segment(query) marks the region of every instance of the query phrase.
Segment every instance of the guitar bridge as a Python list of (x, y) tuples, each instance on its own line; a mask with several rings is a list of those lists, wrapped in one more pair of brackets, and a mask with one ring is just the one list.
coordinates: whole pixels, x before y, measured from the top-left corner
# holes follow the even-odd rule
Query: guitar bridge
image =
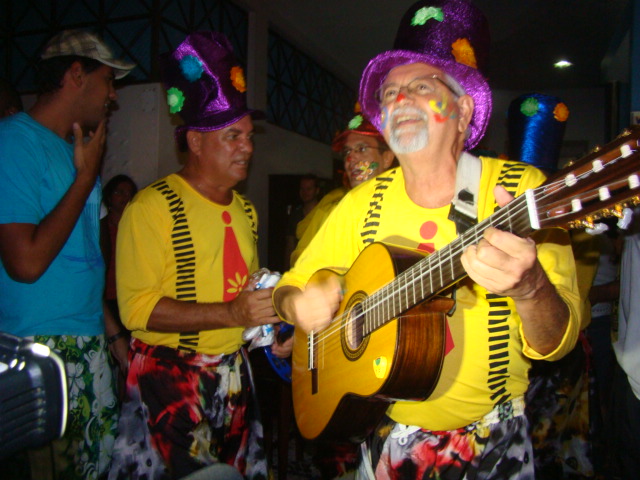
[(315, 363), (315, 352), (314, 345), (315, 335), (313, 330), (308, 334), (307, 338), (308, 366), (308, 370), (313, 370)]

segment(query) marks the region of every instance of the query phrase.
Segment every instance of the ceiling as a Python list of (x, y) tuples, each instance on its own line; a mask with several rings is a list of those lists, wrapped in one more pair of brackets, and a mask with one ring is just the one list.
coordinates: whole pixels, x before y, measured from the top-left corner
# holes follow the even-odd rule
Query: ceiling
[[(607, 53), (617, 48), (629, 27), (628, 12), (630, 0), (474, 0), (489, 19), (492, 43), (487, 74), (491, 88), (539, 91), (547, 89), (592, 87), (603, 84), (601, 65)], [(350, 84), (356, 86), (362, 71), (370, 58), (391, 47), (401, 17), (411, 4), (412, 0), (270, 0), (262, 4), (275, 28), (280, 27), (288, 38)], [(566, 70), (553, 69), (553, 62), (565, 58), (575, 65)]]

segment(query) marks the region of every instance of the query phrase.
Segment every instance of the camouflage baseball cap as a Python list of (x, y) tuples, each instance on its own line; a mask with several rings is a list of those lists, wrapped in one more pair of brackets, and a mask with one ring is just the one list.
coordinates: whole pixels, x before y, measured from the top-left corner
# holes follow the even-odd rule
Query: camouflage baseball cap
[(93, 33), (82, 30), (66, 30), (59, 33), (49, 40), (41, 55), (41, 59), (46, 59), (63, 56), (78, 56), (90, 58), (98, 61), (103, 64), (113, 68), (116, 80), (122, 78), (128, 74), (136, 65), (126, 61), (115, 58), (112, 50), (100, 37)]

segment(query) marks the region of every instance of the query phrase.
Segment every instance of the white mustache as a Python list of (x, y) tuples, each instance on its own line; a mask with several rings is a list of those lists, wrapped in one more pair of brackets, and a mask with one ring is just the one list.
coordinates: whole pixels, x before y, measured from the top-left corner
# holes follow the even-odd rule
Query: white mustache
[(393, 128), (397, 126), (398, 117), (409, 117), (412, 119), (428, 121), (428, 117), (426, 113), (422, 110), (416, 107), (407, 105), (399, 108), (393, 111), (390, 117), (390, 126)]

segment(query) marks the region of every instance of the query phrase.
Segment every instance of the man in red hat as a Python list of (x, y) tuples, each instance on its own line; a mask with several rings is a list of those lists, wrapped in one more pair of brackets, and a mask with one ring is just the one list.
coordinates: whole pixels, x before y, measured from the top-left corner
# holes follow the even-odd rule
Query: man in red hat
[[(304, 364), (305, 342), (294, 342), (294, 396), (311, 403), (324, 395), (324, 390), (343, 389), (350, 394), (366, 377), (372, 384), (387, 377), (391, 383), (387, 413), (364, 445), (359, 470), (360, 478), (465, 478), (534, 479), (534, 470), (523, 397), (527, 388), (530, 359), (556, 360), (574, 347), (580, 326), (580, 302), (570, 244), (565, 231), (537, 231), (535, 240), (477, 223), (523, 192), (542, 183), (544, 174), (529, 165), (490, 158), (477, 158), (468, 153), (483, 136), (491, 109), (491, 92), (480, 71), (489, 41), (486, 19), (473, 5), (463, 0), (438, 0), (414, 3), (402, 20), (393, 50), (377, 55), (366, 67), (360, 85), (360, 103), (364, 114), (383, 134), (401, 167), (348, 193), (325, 222), (291, 271), (285, 274), (273, 294), (279, 315), (310, 335), (310, 381), (296, 385), (296, 376), (307, 372), (296, 367), (296, 358)], [(395, 350), (384, 343), (393, 325), (389, 321), (400, 316), (399, 335), (423, 317), (426, 323), (415, 331), (417, 336), (430, 325), (440, 325), (439, 342), (407, 338), (408, 349), (402, 355), (424, 348), (425, 365), (411, 364), (414, 376), (435, 364), (434, 379), (429, 388), (406, 379), (401, 398), (393, 394), (400, 386), (393, 381), (402, 373), (386, 354)], [(401, 263), (418, 251), (426, 255), (414, 268), (374, 291), (369, 284), (389, 266), (382, 253), (392, 247)], [(436, 311), (424, 312), (421, 300), (445, 291), (455, 281), (454, 308), (445, 302), (428, 304)], [(296, 404), (298, 423), (307, 419), (306, 405)], [(355, 277), (327, 274), (326, 267), (339, 273), (353, 268)], [(347, 425), (331, 418), (326, 424), (342, 432)], [(340, 307), (356, 318), (340, 316), (327, 328)], [(335, 410), (356, 400), (350, 395), (337, 405)], [(353, 377), (346, 371), (352, 364), (361, 368)], [(386, 353), (367, 352), (370, 343)], [(325, 368), (332, 364), (341, 365), (338, 373)], [(354, 405), (348, 412), (364, 417)], [(371, 244), (375, 256), (363, 252)], [(424, 392), (416, 402), (413, 390)], [(359, 366), (358, 358), (372, 359)]]
[(356, 114), (349, 123), (346, 129), (338, 134), (332, 142), (332, 150), (342, 157), (344, 164), (344, 185), (331, 191), (324, 196), (316, 206), (298, 225), (297, 232), (300, 239), (295, 249), (291, 255), (291, 265), (293, 265), (333, 209), (350, 189), (355, 187), (387, 170), (392, 164), (395, 158), (382, 136), (375, 127), (360, 114)]
[(257, 249), (257, 215), (252, 203), (233, 189), (247, 175), (253, 150), (253, 111), (246, 107), (244, 76), (227, 38), (218, 32), (198, 32), (189, 35), (173, 52), (161, 56), (161, 71), (171, 113), (179, 113), (185, 123), (175, 131), (178, 145), (188, 150), (188, 158), (182, 170), (159, 180), (138, 193), (125, 210), (118, 230), (116, 267), (118, 301), (124, 325), (133, 332), (126, 392), (110, 478), (178, 479), (212, 464), (230, 464), (250, 479), (267, 479), (267, 467), (262, 445), (262, 429), (255, 408), (247, 366), (241, 352), (243, 329), (275, 321), (270, 289), (256, 290), (250, 276), (259, 268)]

